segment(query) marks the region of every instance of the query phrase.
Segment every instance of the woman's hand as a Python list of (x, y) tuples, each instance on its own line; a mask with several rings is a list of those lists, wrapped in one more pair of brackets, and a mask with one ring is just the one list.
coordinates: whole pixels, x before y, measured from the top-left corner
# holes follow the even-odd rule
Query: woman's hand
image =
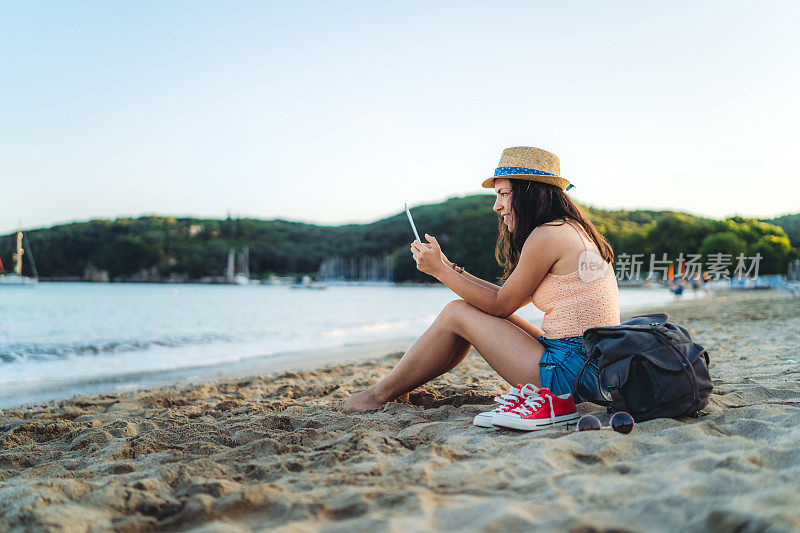
[(437, 240), (432, 235), (424, 234), (429, 243), (423, 243), (418, 240), (414, 241), (411, 246), (411, 250), (418, 269), (419, 270), (434, 277), (438, 277), (438, 275), (443, 269), (447, 267), (448, 261), (442, 252)]

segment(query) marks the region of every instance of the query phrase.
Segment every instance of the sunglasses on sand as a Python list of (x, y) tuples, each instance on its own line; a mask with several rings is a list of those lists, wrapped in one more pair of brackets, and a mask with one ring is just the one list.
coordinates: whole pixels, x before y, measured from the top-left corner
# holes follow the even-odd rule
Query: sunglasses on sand
[(588, 431), (592, 431), (604, 429), (611, 429), (619, 433), (628, 434), (632, 431), (635, 423), (631, 415), (625, 411), (616, 412), (611, 418), (609, 426), (602, 426), (601, 422), (595, 415), (584, 415), (577, 421), (577, 432)]

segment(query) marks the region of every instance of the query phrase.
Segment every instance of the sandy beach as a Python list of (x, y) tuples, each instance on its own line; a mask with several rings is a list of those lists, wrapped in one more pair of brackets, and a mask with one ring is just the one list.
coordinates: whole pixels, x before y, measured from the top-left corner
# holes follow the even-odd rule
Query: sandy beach
[[(389, 370), (401, 354), (309, 370), (58, 401), (0, 411), (0, 531), (194, 531), (198, 532), (283, 531), (579, 531), (800, 531), (800, 300), (782, 292), (756, 291), (720, 295), (650, 311), (666, 311), (710, 351), (715, 389), (704, 416), (679, 420), (663, 419), (638, 424), (630, 436), (607, 431), (579, 434), (563, 428), (526, 433), (476, 428), (471, 419), (507, 387), (476, 352), (454, 371), (412, 393), (409, 403), (392, 403), (375, 412), (346, 415), (332, 409), (344, 397), (375, 382)], [(580, 414), (604, 412), (598, 405), (580, 404)]]

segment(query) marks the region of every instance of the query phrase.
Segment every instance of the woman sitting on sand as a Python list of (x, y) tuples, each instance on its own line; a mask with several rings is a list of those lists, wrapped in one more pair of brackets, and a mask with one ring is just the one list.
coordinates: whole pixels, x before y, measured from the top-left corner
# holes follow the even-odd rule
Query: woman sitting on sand
[[(374, 409), (457, 367), (472, 345), (495, 371), (510, 384), (531, 384), (536, 387), (517, 386), (500, 399), (501, 407), (540, 387), (549, 389), (555, 395), (572, 394), (577, 373), (586, 360), (582, 345), (582, 334), (590, 327), (619, 325), (619, 295), (615, 276), (610, 264), (613, 258), (612, 248), (564, 191), (571, 186), (560, 174), (559, 159), (553, 154), (530, 146), (505, 149), (493, 176), (483, 182), (483, 187), (495, 189), (496, 199), (493, 209), (501, 218), (495, 255), (504, 269), (502, 287), (473, 276), (447, 259), (435, 238), (426, 234), (427, 244), (416, 240), (410, 247), (418, 269), (436, 278), (462, 298), (448, 303), (433, 323), (410, 348), (388, 375), (375, 385), (346, 399), (344, 408), (349, 411)], [(598, 399), (597, 365), (590, 361), (582, 376), (579, 393), (585, 399)], [(530, 301), (545, 313), (541, 329), (513, 313)]]

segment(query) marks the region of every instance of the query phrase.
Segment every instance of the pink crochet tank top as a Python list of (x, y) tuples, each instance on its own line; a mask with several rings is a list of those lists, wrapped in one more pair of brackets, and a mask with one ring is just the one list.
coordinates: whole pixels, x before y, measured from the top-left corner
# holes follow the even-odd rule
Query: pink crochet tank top
[[(618, 325), (620, 321), (618, 286), (612, 265), (608, 265), (604, 275), (586, 280), (588, 276), (581, 276), (578, 270), (565, 275), (558, 275), (548, 272), (532, 295), (532, 303), (545, 314), (542, 324), (543, 335), (549, 339), (582, 336), (585, 330), (593, 327)], [(596, 250), (595, 245), (583, 231), (571, 224), (579, 234), (587, 250)]]

